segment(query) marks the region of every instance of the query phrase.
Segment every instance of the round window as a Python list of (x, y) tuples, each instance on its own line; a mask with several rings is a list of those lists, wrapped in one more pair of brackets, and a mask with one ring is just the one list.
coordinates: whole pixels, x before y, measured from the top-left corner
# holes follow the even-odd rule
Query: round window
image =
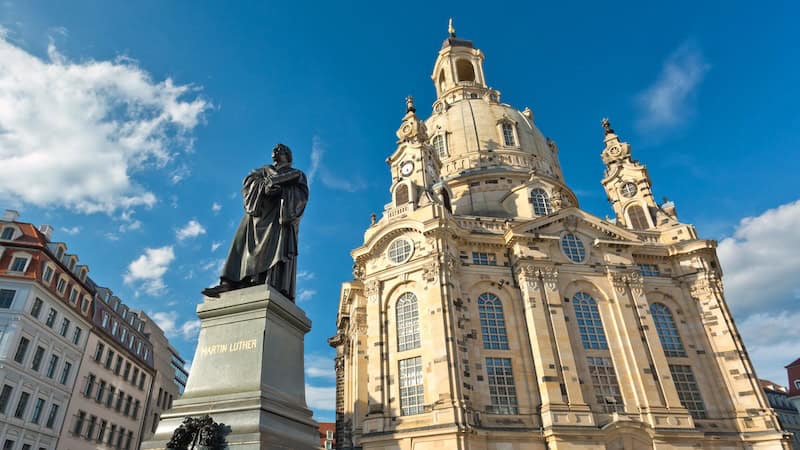
[(561, 245), (563, 253), (572, 261), (576, 263), (582, 263), (586, 258), (586, 251), (583, 243), (579, 237), (572, 233), (567, 233), (561, 237)]
[(621, 191), (624, 196), (627, 197), (631, 197), (635, 195), (637, 191), (637, 189), (636, 185), (632, 182), (626, 182), (622, 187)]
[(398, 238), (389, 245), (387, 256), (390, 261), (395, 264), (400, 264), (405, 262), (411, 257), (413, 250), (413, 246), (412, 242), (404, 238)]

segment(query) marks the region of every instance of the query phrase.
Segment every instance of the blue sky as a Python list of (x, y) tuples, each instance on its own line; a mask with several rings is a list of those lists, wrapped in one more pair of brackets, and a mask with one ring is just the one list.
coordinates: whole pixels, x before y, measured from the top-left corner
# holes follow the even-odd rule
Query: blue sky
[(484, 50), (487, 82), (502, 92), (503, 100), (521, 109), (530, 105), (542, 132), (558, 142), (565, 179), (577, 193), (582, 208), (601, 217), (612, 213), (599, 182), (603, 174), (601, 117), (609, 116), (618, 134), (633, 145), (634, 156), (648, 165), (656, 196), (675, 200), (681, 220), (696, 224), (701, 236), (720, 240), (729, 301), (760, 376), (786, 383), (782, 366), (800, 356), (797, 304), (800, 292), (790, 281), (800, 270), (800, 205), (796, 186), (800, 135), (800, 71), (796, 3), (776, 2), (767, 7), (723, 2), (670, 2), (654, 7), (639, 3), (505, 4), (490, 8), (478, 2), (398, 4), (319, 2), (48, 2), (11, 0), (0, 2), (0, 204), (21, 210), (22, 220), (55, 225), (56, 235), (91, 268), (91, 277), (117, 292), (128, 303), (157, 316), (187, 360), (193, 357), (197, 328), (194, 313), (200, 290), (214, 280), (242, 210), (238, 192), (243, 175), (268, 160), (270, 147), (281, 141), (295, 150), (295, 165), (311, 175), (311, 200), (301, 227), (300, 303), (315, 323), (307, 341), (309, 400), (320, 420), (332, 420), (333, 374), (326, 339), (333, 334), (340, 282), (351, 278), (350, 250), (359, 244), (371, 212), (379, 212), (388, 200), (389, 174), (384, 159), (392, 152), (406, 94), (416, 96), (419, 111), (426, 116), (435, 93), (429, 76), (451, 15), (459, 35)]

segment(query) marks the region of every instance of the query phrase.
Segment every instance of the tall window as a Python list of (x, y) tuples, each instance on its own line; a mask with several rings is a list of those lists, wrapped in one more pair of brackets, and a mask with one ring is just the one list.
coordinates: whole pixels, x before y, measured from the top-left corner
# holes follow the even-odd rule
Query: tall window
[(57, 312), (54, 308), (50, 308), (46, 320), (45, 324), (49, 327), (52, 328), (55, 322), (57, 316)]
[(34, 354), (31, 365), (31, 369), (38, 372), (41, 366), (41, 363), (46, 349), (40, 346), (38, 346)]
[(54, 376), (59, 360), (59, 356), (55, 355), (51, 355), (51, 358), (49, 362), (46, 374), (47, 377), (52, 379)]
[(448, 155), (446, 143), (445, 136), (441, 134), (434, 136), (432, 143), (435, 150), (440, 159), (445, 159)]
[(25, 358), (30, 341), (27, 337), (21, 337), (14, 357), (14, 361), (18, 363), (22, 364)]
[(13, 387), (9, 385), (4, 385), (0, 394), (0, 414), (6, 414), (6, 409), (10, 400), (13, 389)]
[(607, 341), (605, 336), (602, 322), (596, 302), (590, 295), (584, 292), (578, 292), (572, 299), (575, 312), (575, 316), (584, 349), (608, 349)]
[(483, 339), (483, 345), (485, 349), (494, 349), (507, 350), (509, 349), (502, 304), (498, 297), (490, 293), (483, 293), (478, 298), (479, 317)]
[(400, 296), (396, 305), (397, 325), (398, 347), (398, 351), (403, 351), (418, 348), (420, 347), (420, 338), (419, 321), (418, 304), (416, 296), (410, 292), (406, 292)]
[(673, 317), (668, 307), (661, 303), (653, 303), (650, 307), (651, 314), (655, 323), (656, 329), (666, 357), (684, 357), (686, 354)]
[(706, 413), (704, 403), (697, 383), (690, 366), (686, 365), (675, 365), (669, 364), (670, 370), (680, 400), (682, 404), (690, 413), (696, 419), (702, 419), (706, 418)]
[(640, 230), (649, 228), (649, 224), (647, 220), (644, 212), (642, 208), (638, 205), (634, 205), (628, 208), (628, 215), (630, 222), (631, 227), (634, 229)]
[(63, 337), (66, 337), (69, 328), (70, 322), (70, 320), (66, 318), (63, 318), (59, 334)]
[(0, 289), (0, 308), (7, 309), (11, 307), (16, 291), (8, 289)]
[(65, 362), (62, 371), (61, 377), (60, 379), (60, 383), (66, 385), (69, 379), (70, 374), (72, 366), (73, 365), (69, 362)]
[(533, 211), (535, 215), (540, 216), (545, 216), (550, 214), (553, 212), (548, 194), (541, 188), (537, 188), (532, 190), (530, 199), (533, 207)]
[(566, 233), (561, 239), (561, 244), (562, 250), (567, 257), (574, 262), (579, 263), (583, 262), (586, 257), (586, 251), (582, 241), (574, 233)]
[(20, 419), (24, 417), (29, 399), (30, 399), (30, 394), (26, 392), (22, 392), (18, 401), (18, 403), (14, 413), (15, 417)]
[(504, 143), (505, 146), (515, 146), (515, 139), (514, 135), (513, 124), (506, 122), (502, 123), (502, 131)]
[(38, 319), (43, 305), (43, 301), (41, 299), (37, 297), (35, 299), (31, 309), (31, 314), (33, 317)]
[(46, 428), (53, 429), (58, 415), (58, 413), (60, 406), (57, 404), (52, 404), (51, 407), (46, 424)]
[(612, 360), (607, 357), (587, 357), (589, 372), (594, 389), (596, 402), (601, 406), (606, 413), (620, 412), (624, 411), (624, 405)]
[(44, 409), (45, 402), (47, 401), (43, 398), (38, 398), (35, 404), (31, 420), (32, 424), (38, 424), (41, 418), (41, 415)]
[(12, 238), (15, 230), (13, 227), (7, 227), (3, 229), (2, 234), (1, 236), (0, 234), (0, 239), (9, 240)]
[(44, 281), (49, 283), (51, 281), (53, 273), (53, 269), (49, 265), (47, 266), (46, 266), (44, 271), (43, 276)]
[(400, 397), (401, 415), (411, 415), (423, 412), (424, 394), (422, 366), (421, 363), (421, 357), (399, 360), (400, 378), (399, 376)]
[(511, 359), (509, 358), (486, 358), (486, 368), (489, 386), (491, 402), (490, 411), (496, 414), (518, 414), (518, 408)]

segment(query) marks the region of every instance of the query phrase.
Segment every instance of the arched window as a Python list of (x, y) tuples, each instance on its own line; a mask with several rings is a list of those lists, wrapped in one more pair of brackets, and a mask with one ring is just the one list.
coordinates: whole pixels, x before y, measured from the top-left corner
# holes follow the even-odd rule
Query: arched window
[(398, 351), (404, 351), (421, 347), (420, 346), (419, 315), (418, 310), (418, 304), (416, 296), (410, 292), (406, 292), (400, 296), (396, 304), (397, 333), (398, 343)]
[(440, 72), (439, 80), (439, 84), (440, 94), (444, 92), (446, 79), (445, 78), (445, 73), (443, 69)]
[(472, 64), (469, 60), (461, 59), (456, 62), (456, 69), (459, 83), (466, 81), (471, 82), (475, 81), (475, 75), (474, 68)]
[(639, 230), (650, 228), (644, 212), (642, 208), (638, 205), (633, 205), (628, 208), (628, 215), (630, 222), (631, 228)]
[(445, 159), (448, 155), (446, 141), (444, 135), (439, 134), (434, 137), (432, 143), (435, 150), (440, 159)]
[(566, 233), (561, 239), (561, 244), (562, 250), (567, 257), (574, 262), (579, 263), (583, 262), (586, 257), (586, 251), (582, 241), (574, 233)]
[(584, 292), (578, 292), (572, 299), (575, 312), (575, 316), (584, 349), (608, 349), (607, 342), (599, 312), (596, 302), (590, 295)]
[(395, 193), (395, 203), (398, 207), (404, 204), (409, 202), (409, 192), (407, 184), (401, 184), (396, 188)]
[(489, 293), (483, 293), (478, 298), (479, 317), (483, 339), (483, 345), (485, 349), (494, 349), (507, 350), (509, 349), (502, 304), (499, 298), (493, 294)]
[(650, 311), (654, 321), (658, 335), (662, 345), (666, 357), (680, 357), (687, 356), (681, 340), (673, 317), (668, 307), (661, 303), (653, 303), (650, 307)]
[(450, 197), (448, 192), (446, 189), (442, 188), (440, 191), (441, 198), (444, 206), (446, 210), (452, 213), (452, 207)]
[(507, 146), (515, 146), (515, 139), (514, 135), (513, 124), (505, 121), (502, 125), (502, 130), (504, 145)]
[(531, 202), (533, 207), (533, 211), (535, 215), (539, 216), (543, 216), (548, 215), (552, 213), (552, 209), (549, 197), (547, 193), (541, 188), (537, 188), (532, 190), (531, 195)]

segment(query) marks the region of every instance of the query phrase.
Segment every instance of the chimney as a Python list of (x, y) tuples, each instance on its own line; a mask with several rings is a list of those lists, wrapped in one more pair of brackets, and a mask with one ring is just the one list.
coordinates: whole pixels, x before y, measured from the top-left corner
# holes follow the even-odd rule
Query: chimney
[(14, 222), (19, 218), (19, 212), (15, 210), (7, 209), (6, 209), (3, 214), (2, 219), (3, 221)]
[(53, 231), (53, 227), (47, 224), (43, 224), (39, 227), (39, 231), (46, 237), (49, 242), (50, 242)]

